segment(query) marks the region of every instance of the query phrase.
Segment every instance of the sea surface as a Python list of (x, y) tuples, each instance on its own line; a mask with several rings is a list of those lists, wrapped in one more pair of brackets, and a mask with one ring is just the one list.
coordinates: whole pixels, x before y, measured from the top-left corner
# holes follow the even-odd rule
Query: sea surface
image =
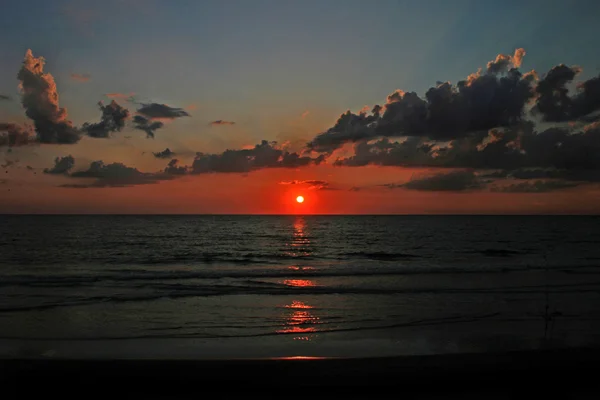
[(318, 356), (338, 357), (497, 351), (547, 347), (594, 346), (600, 344), (600, 218), (562, 216), (0, 216), (0, 356), (11, 357), (224, 358)]

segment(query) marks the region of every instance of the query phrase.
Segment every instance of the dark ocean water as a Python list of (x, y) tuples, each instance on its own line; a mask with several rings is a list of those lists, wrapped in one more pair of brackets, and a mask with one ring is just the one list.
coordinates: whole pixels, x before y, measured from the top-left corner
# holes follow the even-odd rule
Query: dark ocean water
[[(19, 340), (18, 351), (27, 353), (22, 344), (38, 341), (117, 341), (159, 339), (196, 340), (192, 345), (228, 348), (228, 356), (249, 346), (280, 349), (275, 353), (338, 354), (317, 346), (361, 347), (363, 353), (419, 353), (533, 347), (545, 345), (569, 346), (600, 343), (600, 217), (453, 216), (0, 216), (0, 339), (5, 340), (3, 351), (11, 353)], [(549, 324), (543, 318), (552, 313)]]

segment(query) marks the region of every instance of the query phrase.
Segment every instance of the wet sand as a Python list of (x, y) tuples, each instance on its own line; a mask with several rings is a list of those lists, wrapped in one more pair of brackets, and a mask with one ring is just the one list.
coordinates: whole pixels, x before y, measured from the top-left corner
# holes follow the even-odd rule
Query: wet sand
[(170, 398), (187, 397), (203, 397), (213, 390), (217, 394), (257, 394), (282, 398), (312, 398), (329, 393), (343, 394), (347, 397), (383, 394), (392, 387), (395, 393), (416, 393), (425, 398), (460, 394), (496, 398), (503, 398), (530, 393), (535, 398), (547, 395), (573, 395), (597, 392), (597, 373), (599, 369), (600, 349), (581, 348), (481, 354), (466, 354), (370, 358), (287, 358), (232, 360), (85, 360), (50, 359), (43, 360), (5, 359), (0, 361), (0, 378), (5, 388), (18, 394), (65, 394), (78, 393), (82, 397), (105, 394), (118, 395), (128, 394), (162, 396)]

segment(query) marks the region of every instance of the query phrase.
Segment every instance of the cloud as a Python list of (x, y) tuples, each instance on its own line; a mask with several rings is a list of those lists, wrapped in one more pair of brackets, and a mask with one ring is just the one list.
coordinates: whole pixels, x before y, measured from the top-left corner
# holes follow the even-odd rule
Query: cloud
[(176, 153), (172, 152), (169, 148), (166, 148), (166, 149), (160, 152), (153, 152), (154, 157), (162, 159), (166, 159), (171, 158), (176, 155), (174, 154)]
[(501, 54), (498, 55), (495, 60), (487, 63), (487, 72), (492, 74), (496, 74), (506, 72), (510, 69), (511, 65), (515, 68), (519, 68), (521, 66), (523, 58), (526, 54), (525, 50), (522, 48), (517, 48), (513, 56)]
[(86, 82), (90, 80), (91, 79), (91, 75), (86, 73), (86, 74), (71, 73), (70, 76), (71, 79), (78, 82)]
[(175, 159), (170, 160), (170, 161), (165, 169), (165, 173), (172, 175), (184, 175), (188, 173), (189, 169), (187, 166), (182, 166), (178, 165), (179, 161)]
[(329, 182), (321, 180), (294, 180), (290, 181), (280, 181), (279, 184), (282, 185), (307, 185), (309, 190), (320, 190), (329, 189)]
[(50, 73), (44, 73), (44, 57), (35, 58), (31, 50), (27, 50), (22, 66), (17, 76), (20, 82), (20, 87), (22, 94), (21, 100), (27, 116), (33, 121), (37, 136), (38, 142), (43, 143), (70, 144), (78, 142), (80, 138), (80, 132), (74, 128), (71, 121), (67, 119), (67, 109), (59, 107), (59, 97), (54, 79)]
[(354, 155), (346, 158), (334, 160), (334, 166), (363, 166), (372, 164), (386, 166), (419, 166), (435, 164), (431, 154), (432, 146), (424, 142), (423, 138), (415, 137), (410, 137), (401, 142), (393, 142), (386, 138), (383, 138), (374, 142), (360, 142), (355, 144), (354, 149)]
[(164, 173), (147, 173), (141, 172), (135, 168), (127, 166), (121, 163), (104, 164), (103, 161), (93, 161), (87, 170), (74, 172), (69, 175), (72, 178), (92, 178), (95, 180), (90, 183), (67, 184), (62, 186), (73, 188), (92, 188), (115, 187), (123, 187), (146, 184), (153, 184), (163, 180), (167, 180), (173, 178), (169, 175)]
[[(536, 88), (537, 97), (535, 105), (533, 109), (534, 114), (541, 115), (544, 121), (551, 122), (560, 122), (580, 120), (585, 120), (591, 114), (600, 110), (600, 75), (578, 84), (575, 94), (570, 96), (567, 86), (582, 70), (580, 67), (574, 66), (569, 67), (562, 64), (551, 69), (539, 82)], [(596, 120), (597, 116), (592, 118)]]
[(99, 138), (108, 138), (111, 132), (115, 132), (120, 131), (125, 125), (125, 120), (130, 116), (128, 109), (121, 106), (113, 99), (106, 107), (101, 100), (98, 104), (99, 107), (102, 112), (101, 121), (97, 123), (86, 123), (81, 127), (90, 137)]
[(342, 114), (334, 126), (323, 133), (319, 134), (308, 143), (307, 148), (314, 151), (330, 153), (348, 142), (355, 142), (385, 137), (417, 136), (435, 140), (450, 140), (464, 137), (474, 132), (483, 131), (499, 127), (508, 127), (516, 125), (524, 119), (525, 107), (534, 95), (534, 77), (531, 73), (524, 75), (515, 68), (507, 68), (511, 64), (520, 64), (525, 50), (518, 49), (514, 56), (500, 55), (488, 67), (486, 74), (472, 74), (455, 85), (448, 82), (441, 82), (427, 91), (424, 98), (419, 97), (416, 93), (397, 90), (390, 94), (384, 106), (375, 105), (372, 109), (370, 115), (364, 110), (357, 114), (348, 111)]
[(12, 99), (12, 97), (7, 95), (0, 94), (0, 101), (11, 101)]
[(137, 114), (138, 113), (150, 119), (172, 119), (186, 116), (190, 116), (184, 109), (180, 108), (174, 108), (169, 106), (165, 104), (151, 103), (147, 104), (143, 104), (142, 107), (137, 110)]
[(74, 158), (70, 155), (63, 157), (56, 157), (54, 162), (54, 166), (51, 168), (45, 168), (43, 173), (50, 174), (67, 174), (74, 166), (75, 162)]
[(210, 126), (214, 126), (229, 125), (235, 125), (235, 122), (231, 121), (220, 120), (216, 120), (209, 123)]
[[(220, 154), (211, 154), (197, 153), (192, 166), (181, 166), (176, 158), (171, 160), (163, 171), (155, 172), (143, 172), (120, 163), (105, 164), (101, 161), (95, 161), (91, 163), (88, 169), (71, 173), (66, 176), (73, 178), (82, 178), (95, 179), (90, 183), (79, 183), (62, 185), (66, 187), (81, 188), (121, 187), (156, 183), (163, 180), (170, 180), (182, 175), (212, 173), (243, 173), (266, 168), (294, 168), (314, 164), (318, 164), (324, 160), (324, 156), (313, 158), (306, 156), (301, 156), (296, 153), (290, 153), (277, 147), (276, 142), (263, 141), (252, 149), (228, 150)], [(65, 173), (71, 169), (74, 162), (73, 158), (65, 160), (56, 158), (54, 169), (49, 169), (47, 173)], [(316, 189), (330, 189), (326, 181), (302, 181)]]
[(577, 186), (579, 183), (561, 181), (545, 180), (538, 180), (534, 181), (529, 181), (511, 184), (503, 186), (494, 186), (491, 190), (495, 192), (518, 193), (540, 193), (554, 191)]
[(306, 118), (310, 113), (310, 111), (306, 110), (308, 111), (306, 111), (301, 114), (301, 118)]
[(484, 184), (474, 172), (470, 171), (453, 171), (446, 173), (438, 173), (431, 175), (421, 175), (413, 176), (410, 181), (402, 184), (389, 184), (383, 185), (389, 188), (403, 188), (411, 190), (424, 191), (449, 191), (456, 192), (483, 188)]
[(0, 123), (0, 147), (6, 146), (13, 147), (26, 145), (32, 143), (36, 140), (35, 136), (30, 126), (26, 125), (23, 126), (11, 123)]
[(526, 55), (526, 51), (522, 48), (517, 48), (511, 60), (515, 68), (520, 68), (524, 57)]
[(582, 70), (578, 67), (569, 67), (563, 64), (561, 64), (552, 68), (539, 82), (536, 88), (537, 97), (535, 106), (533, 110), (534, 113), (541, 114), (544, 120), (554, 122), (566, 121), (570, 119), (570, 109), (572, 105), (572, 101), (568, 94), (567, 84), (573, 80)]
[(220, 154), (213, 154), (197, 153), (191, 168), (191, 172), (195, 174), (215, 172), (228, 173), (244, 173), (259, 169), (270, 168), (296, 168), (313, 164), (317, 165), (325, 160), (323, 155), (315, 158), (307, 156), (301, 156), (295, 152), (291, 153), (278, 147), (276, 142), (271, 142), (264, 140), (251, 149), (231, 150), (227, 150)]
[(128, 94), (115, 92), (113, 93), (106, 93), (105, 96), (109, 98), (114, 99), (121, 100), (129, 102), (134, 102), (135, 98), (134, 100), (135, 93), (130, 93)]
[(134, 128), (146, 132), (148, 138), (155, 138), (155, 131), (163, 127), (164, 123), (160, 121), (152, 121), (140, 115), (136, 115), (133, 119), (134, 124)]
[[(493, 129), (485, 133), (475, 133), (465, 137), (442, 143), (428, 141), (424, 138), (410, 137), (402, 141), (391, 141), (386, 138), (373, 141), (355, 143), (354, 154), (348, 157), (336, 159), (333, 164), (337, 166), (359, 166), (370, 165), (416, 167), (461, 168), (481, 170), (500, 170), (493, 173), (496, 177), (509, 176), (523, 179), (540, 177), (562, 179), (572, 181), (600, 181), (600, 124), (593, 123), (579, 129), (567, 128), (549, 128), (540, 132), (536, 132), (532, 123), (524, 123), (516, 127), (508, 129)], [(543, 175), (531, 176), (533, 170)]]

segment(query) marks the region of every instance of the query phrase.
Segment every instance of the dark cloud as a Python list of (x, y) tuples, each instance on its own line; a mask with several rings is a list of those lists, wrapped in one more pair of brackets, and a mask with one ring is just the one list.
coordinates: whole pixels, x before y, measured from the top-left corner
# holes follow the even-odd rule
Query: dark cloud
[(265, 140), (251, 149), (233, 150), (227, 150), (220, 154), (211, 154), (197, 153), (192, 166), (192, 173), (196, 174), (214, 172), (237, 173), (243, 173), (265, 168), (295, 168), (315, 164), (317, 165), (323, 161), (325, 157), (321, 156), (314, 158), (293, 153), (288, 152), (278, 147), (276, 142), (269, 142)]
[(384, 137), (417, 136), (435, 140), (449, 140), (464, 137), (473, 132), (486, 131), (493, 128), (514, 126), (523, 120), (525, 107), (534, 94), (533, 85), (536, 77), (532, 72), (524, 75), (515, 68), (508, 68), (509, 64), (520, 65), (525, 50), (518, 49), (513, 56), (500, 56), (488, 66), (488, 72), (484, 74), (471, 74), (468, 78), (453, 85), (448, 82), (438, 84), (427, 91), (424, 98), (419, 97), (416, 93), (397, 90), (388, 96), (385, 106), (375, 106), (369, 115), (365, 112), (355, 114), (348, 111), (340, 117), (334, 126), (327, 131), (316, 136), (308, 145), (308, 149), (320, 152), (331, 152), (345, 143), (361, 141)]
[(165, 173), (172, 175), (184, 175), (188, 173), (189, 168), (186, 166), (179, 166), (178, 164), (179, 160), (175, 159), (170, 160), (170, 161), (165, 169)]
[(35, 58), (32, 54), (31, 50), (27, 50), (23, 64), (18, 74), (22, 96), (21, 100), (27, 116), (33, 121), (37, 135), (38, 142), (43, 143), (70, 144), (78, 142), (80, 138), (80, 133), (67, 118), (67, 109), (59, 107), (59, 98), (54, 78), (50, 74), (43, 71), (45, 61), (43, 57)]
[(535, 181), (530, 181), (522, 182), (501, 186), (494, 186), (491, 190), (496, 192), (519, 193), (540, 193), (554, 191), (573, 187), (578, 185), (578, 183), (561, 181), (543, 180), (537, 180)]
[(152, 103), (147, 104), (143, 104), (142, 107), (137, 110), (138, 113), (150, 119), (172, 119), (180, 117), (189, 116), (189, 115), (184, 109), (180, 108), (174, 108), (164, 104)]
[(484, 183), (473, 171), (454, 171), (446, 173), (437, 173), (432, 175), (416, 176), (412, 177), (410, 181), (402, 184), (391, 184), (383, 185), (389, 188), (403, 188), (411, 190), (426, 191), (451, 191), (456, 192), (470, 190), (480, 189), (484, 187)]
[(175, 156), (175, 152), (173, 152), (168, 148), (166, 148), (166, 149), (160, 152), (153, 152), (154, 157), (162, 159), (166, 159), (171, 158), (174, 156)]
[(29, 144), (35, 141), (35, 137), (32, 131), (29, 126), (23, 126), (11, 123), (0, 123), (0, 147), (7, 146), (11, 147), (16, 146), (20, 146)]
[(486, 133), (476, 133), (444, 143), (432, 143), (417, 137), (411, 137), (397, 143), (386, 138), (374, 141), (355, 143), (353, 156), (335, 160), (333, 164), (337, 166), (359, 166), (368, 165), (422, 167), (466, 168), (480, 170), (497, 170), (485, 172), (486, 176), (490, 178), (512, 177), (518, 179), (533, 179), (540, 178), (600, 182), (600, 123), (593, 123), (579, 130), (568, 128), (550, 128), (540, 132), (535, 131), (533, 124), (525, 123), (517, 127), (503, 130), (493, 129)]
[(536, 89), (537, 96), (536, 103), (532, 111), (535, 114), (541, 115), (544, 120), (550, 122), (559, 122), (579, 120), (596, 120), (599, 116), (594, 116), (590, 118), (590, 114), (600, 110), (600, 76), (595, 77), (581, 83), (577, 87), (576, 93), (572, 96), (569, 95), (569, 90), (567, 86), (581, 72), (581, 68), (575, 66), (569, 67), (562, 64), (551, 69), (539, 82)]
[(538, 96), (533, 111), (534, 113), (541, 114), (544, 120), (553, 122), (568, 121), (571, 117), (572, 99), (569, 97), (566, 85), (574, 79), (577, 74), (581, 72), (580, 67), (569, 67), (562, 64), (552, 68), (539, 82), (535, 90)]
[(306, 185), (309, 190), (321, 190), (330, 189), (329, 182), (321, 180), (294, 180), (290, 181), (282, 181), (278, 183), (281, 185)]
[(70, 76), (71, 79), (76, 81), (79, 82), (86, 82), (90, 80), (91, 79), (91, 75), (86, 73), (85, 74), (71, 73)]
[(339, 117), (335, 125), (324, 133), (318, 135), (311, 141), (307, 145), (308, 149), (320, 152), (331, 152), (347, 142), (354, 142), (375, 137), (375, 123), (379, 118), (379, 114), (369, 116), (365, 113), (355, 114), (348, 111)]
[(210, 126), (214, 126), (229, 125), (235, 125), (235, 122), (231, 121), (220, 120), (216, 120), (209, 123)]
[(0, 101), (11, 101), (12, 99), (12, 97), (7, 95), (0, 94)]
[(152, 121), (140, 115), (136, 115), (133, 119), (134, 124), (134, 128), (146, 132), (148, 138), (155, 138), (155, 131), (163, 127), (164, 123), (160, 121)]
[(56, 157), (54, 161), (54, 166), (51, 168), (45, 168), (43, 173), (50, 174), (67, 174), (74, 166), (75, 162), (74, 158), (70, 155), (63, 157)]
[(416, 137), (410, 137), (401, 142), (393, 142), (386, 138), (381, 139), (374, 142), (360, 142), (355, 144), (354, 149), (354, 155), (347, 158), (334, 160), (334, 165), (339, 166), (363, 166), (371, 164), (385, 166), (412, 166), (431, 165), (435, 163), (431, 153), (432, 146), (424, 142), (422, 138)]
[(123, 187), (146, 184), (153, 184), (163, 180), (171, 179), (172, 177), (164, 173), (147, 173), (141, 172), (135, 168), (127, 166), (121, 163), (117, 163), (105, 164), (101, 161), (96, 161), (91, 163), (90, 167), (86, 170), (71, 173), (69, 176), (73, 178), (94, 178), (93, 182), (89, 183), (71, 184), (63, 185), (64, 187), (79, 188)]
[(98, 106), (102, 112), (101, 121), (97, 123), (86, 123), (81, 127), (90, 137), (99, 138), (108, 138), (111, 132), (115, 132), (120, 131), (125, 126), (125, 122), (129, 115), (129, 110), (121, 106), (113, 99), (109, 104), (105, 106), (102, 101), (98, 102)]

